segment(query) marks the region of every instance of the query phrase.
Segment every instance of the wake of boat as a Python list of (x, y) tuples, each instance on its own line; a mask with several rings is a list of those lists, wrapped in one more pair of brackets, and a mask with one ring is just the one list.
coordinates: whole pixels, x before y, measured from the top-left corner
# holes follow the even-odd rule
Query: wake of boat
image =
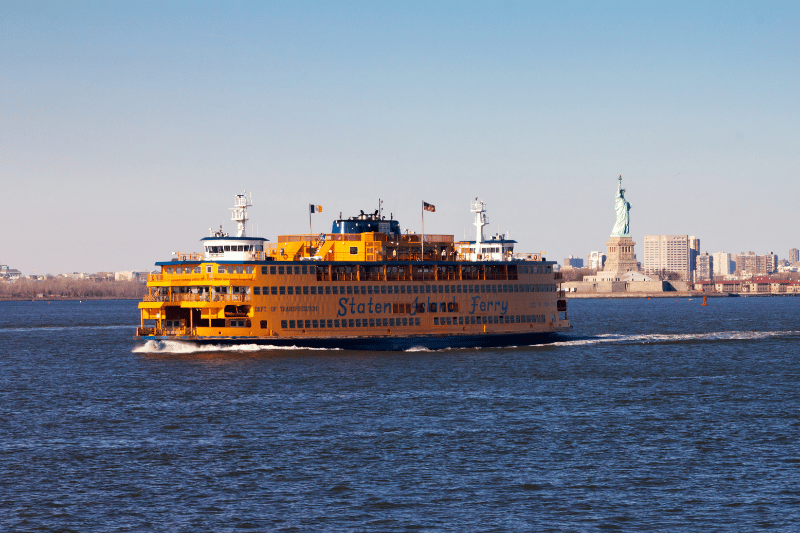
[(697, 341), (758, 340), (779, 337), (794, 336), (800, 334), (798, 331), (734, 331), (732, 332), (713, 332), (699, 333), (665, 334), (619, 335), (612, 334), (600, 335), (593, 337), (562, 341), (551, 343), (550, 346), (575, 346), (592, 345), (606, 343), (663, 343)]
[(336, 348), (309, 348), (293, 346), (269, 346), (254, 344), (220, 345), (198, 345), (190, 342), (174, 341), (159, 341), (149, 340), (144, 345), (136, 347), (131, 352), (136, 353), (161, 354), (186, 354), (204, 352), (242, 352), (240, 353), (263, 351), (292, 351), (296, 350), (313, 351), (322, 351), (339, 350)]

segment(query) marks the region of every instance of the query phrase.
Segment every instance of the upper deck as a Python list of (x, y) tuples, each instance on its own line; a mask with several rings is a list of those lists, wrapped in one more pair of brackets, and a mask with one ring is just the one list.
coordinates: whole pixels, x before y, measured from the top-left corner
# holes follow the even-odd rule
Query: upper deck
[(212, 262), (224, 263), (248, 261), (257, 262), (286, 261), (353, 262), (407, 262), (544, 261), (541, 253), (518, 254), (514, 252), (514, 241), (498, 235), (489, 240), (483, 238), (482, 227), (488, 223), (484, 204), (477, 199), (472, 209), (477, 215), (475, 224), (478, 228), (475, 241), (455, 242), (454, 235), (434, 234), (401, 233), (399, 221), (381, 216), (380, 211), (367, 214), (361, 211), (360, 215), (346, 219), (340, 218), (332, 223), (332, 233), (279, 235), (276, 243), (269, 243), (266, 238), (246, 236), (247, 207), (252, 204), (244, 194), (237, 195), (232, 217), (238, 224), (238, 234), (234, 238), (221, 230), (211, 230), (211, 235), (203, 239), (204, 253), (177, 253), (173, 261)]

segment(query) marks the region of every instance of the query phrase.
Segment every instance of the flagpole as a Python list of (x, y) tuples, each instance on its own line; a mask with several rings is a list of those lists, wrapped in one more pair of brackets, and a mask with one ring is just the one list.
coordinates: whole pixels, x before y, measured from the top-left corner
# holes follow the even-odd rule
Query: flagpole
[(422, 207), (421, 215), (422, 219), (422, 227), (421, 248), (421, 260), (425, 261), (424, 260), (424, 213), (425, 211), (424, 206), (424, 202), (423, 200)]
[(313, 234), (312, 227), (312, 221), (311, 216), (312, 212), (310, 204), (309, 206), (309, 234)]

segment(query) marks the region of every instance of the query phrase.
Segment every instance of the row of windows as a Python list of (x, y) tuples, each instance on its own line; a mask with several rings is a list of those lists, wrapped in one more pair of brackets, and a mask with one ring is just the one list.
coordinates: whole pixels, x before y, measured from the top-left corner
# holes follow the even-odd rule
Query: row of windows
[(281, 327), (285, 329), (303, 328), (306, 329), (329, 328), (350, 328), (373, 327), (416, 326), (422, 325), (419, 317), (411, 317), (393, 318), (347, 319), (309, 320), (281, 320)]
[[(316, 265), (271, 265), (271, 266), (261, 266), (261, 273), (265, 275), (269, 274), (273, 275), (294, 274), (316, 274)], [(518, 271), (525, 274), (542, 273), (549, 272), (548, 268), (544, 266), (518, 265)], [(397, 266), (390, 266), (389, 269), (397, 269)], [(347, 267), (351, 269), (356, 267)]]
[(253, 287), (253, 295), (277, 295), (358, 294), (370, 295), (375, 294), (467, 293), (494, 293), (517, 292), (553, 292), (558, 287), (554, 284), (506, 284), (454, 285), (442, 284), (440, 285), (381, 285), (375, 286), (371, 285), (325, 286), (289, 286)]
[[(266, 275), (316, 274), (316, 265), (274, 265), (272, 266), (261, 266), (261, 274)], [(225, 273), (234, 274), (253, 274), (253, 265), (216, 265), (216, 272), (221, 274)], [(166, 267), (166, 273), (170, 275), (175, 274), (189, 274), (193, 273), (197, 274), (201, 273), (201, 267), (197, 265), (195, 266), (188, 266)], [(523, 265), (518, 265), (518, 272), (528, 274), (549, 272), (549, 267), (541, 266), (543, 267)], [(214, 269), (214, 265), (206, 265), (206, 273), (213, 273)], [(398, 270), (397, 266), (387, 268)], [(358, 267), (344, 267), (350, 269), (354, 269)]]
[[(314, 320), (281, 320), (282, 329), (323, 329), (381, 327), (420, 326), (421, 322), (420, 317), (410, 317), (392, 318), (369, 318)], [(545, 315), (525, 315), (491, 316), (434, 317), (434, 325), (466, 325), (544, 323), (546, 319)]]
[(263, 245), (225, 245), (223, 246), (206, 246), (205, 248), (207, 252), (212, 253), (222, 253), (228, 251), (263, 251)]

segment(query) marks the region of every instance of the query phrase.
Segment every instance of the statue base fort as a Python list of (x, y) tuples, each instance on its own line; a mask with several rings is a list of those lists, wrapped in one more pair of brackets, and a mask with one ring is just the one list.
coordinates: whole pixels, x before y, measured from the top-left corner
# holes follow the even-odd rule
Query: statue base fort
[(631, 237), (611, 236), (607, 244), (607, 257), (603, 270), (597, 272), (596, 276), (588, 276), (584, 277), (584, 281), (620, 281), (625, 274), (629, 272), (638, 273), (638, 267), (634, 252), (635, 243)]

